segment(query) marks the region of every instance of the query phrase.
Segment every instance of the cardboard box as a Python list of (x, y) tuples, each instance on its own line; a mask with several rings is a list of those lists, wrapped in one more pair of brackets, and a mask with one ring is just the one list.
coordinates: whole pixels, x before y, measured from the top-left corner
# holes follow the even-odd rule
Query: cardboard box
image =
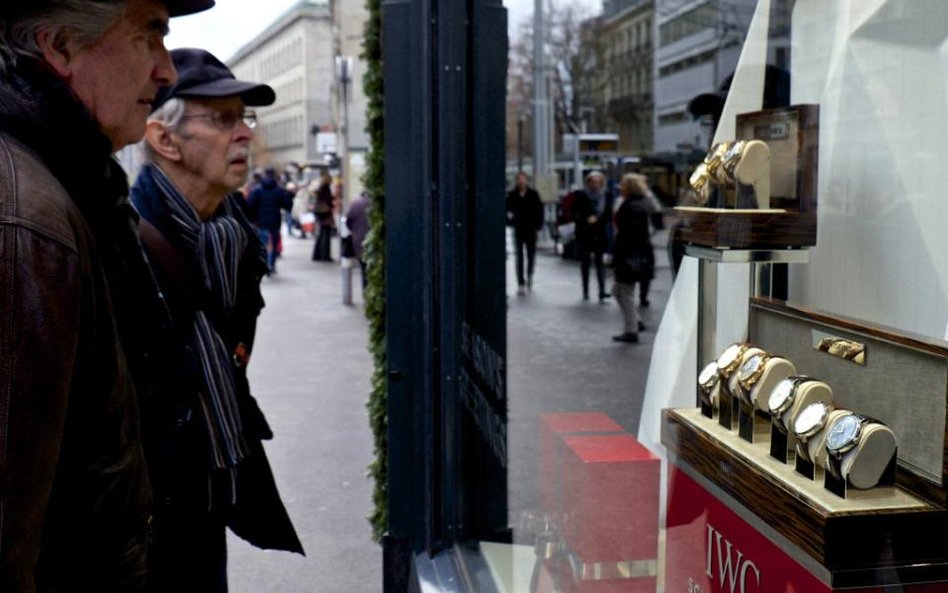
[(577, 593), (654, 592), (657, 580), (660, 460), (629, 434), (589, 436), (568, 436), (564, 438), (565, 452), (562, 465), (561, 508), (563, 518), (562, 539), (571, 558), (569, 576), (560, 570), (560, 579), (566, 592), (571, 577), (573, 588)]
[(546, 413), (540, 415), (538, 443), (538, 500), (543, 511), (554, 517), (558, 514), (560, 506), (559, 502), (560, 490), (560, 469), (563, 447), (563, 439), (567, 436), (605, 434), (624, 434), (623, 428), (603, 412), (565, 412), (563, 413)]

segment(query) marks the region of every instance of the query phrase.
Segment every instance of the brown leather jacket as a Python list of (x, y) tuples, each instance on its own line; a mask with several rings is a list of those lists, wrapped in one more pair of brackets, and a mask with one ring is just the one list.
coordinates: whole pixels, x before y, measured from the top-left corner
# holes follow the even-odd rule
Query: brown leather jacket
[(147, 546), (150, 494), (140, 441), (137, 402), (121, 338), (123, 327), (118, 311), (125, 308), (120, 287), (125, 271), (138, 266), (132, 217), (123, 203), (127, 184), (119, 166), (109, 157), (110, 147), (84, 109), (49, 75), (36, 69), (0, 77), (0, 591), (11, 593), (74, 591), (136, 591), (141, 587)]

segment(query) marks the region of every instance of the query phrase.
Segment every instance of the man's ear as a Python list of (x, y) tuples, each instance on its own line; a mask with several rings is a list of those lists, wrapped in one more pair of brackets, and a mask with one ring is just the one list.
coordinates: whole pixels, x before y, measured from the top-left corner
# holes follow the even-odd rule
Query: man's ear
[(59, 77), (69, 81), (72, 73), (72, 56), (74, 48), (72, 43), (65, 39), (62, 31), (52, 31), (48, 28), (40, 28), (36, 33), (36, 41), (44, 59)]
[(181, 154), (177, 140), (164, 124), (153, 120), (146, 123), (145, 134), (145, 139), (156, 154), (160, 155), (163, 159), (174, 162), (182, 160)]

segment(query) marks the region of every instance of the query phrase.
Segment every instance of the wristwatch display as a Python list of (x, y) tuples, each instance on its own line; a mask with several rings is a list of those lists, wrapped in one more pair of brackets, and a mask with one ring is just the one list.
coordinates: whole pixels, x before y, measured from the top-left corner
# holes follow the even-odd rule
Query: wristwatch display
[(750, 393), (754, 386), (760, 379), (764, 372), (766, 364), (771, 357), (765, 352), (758, 352), (745, 361), (738, 372), (738, 383), (740, 387), (741, 394), (746, 403), (750, 403)]
[(716, 395), (716, 391), (720, 384), (721, 378), (717, 361), (712, 361), (702, 369), (698, 376), (698, 383), (702, 398), (712, 409), (716, 409), (718, 404)]
[(856, 447), (860, 441), (863, 426), (871, 420), (867, 417), (854, 413), (848, 413), (837, 418), (828, 429), (825, 446), (828, 453), (837, 458)]
[(689, 182), (699, 197), (698, 205), (703, 205), (708, 201), (710, 190), (709, 186), (710, 180), (706, 163), (700, 163), (696, 168), (690, 177)]
[(733, 183), (734, 179), (734, 169), (741, 160), (746, 143), (745, 141), (737, 141), (730, 145), (728, 149), (721, 158), (721, 165), (716, 174), (717, 179), (723, 183)]
[(732, 373), (737, 370), (745, 353), (749, 349), (749, 345), (745, 343), (736, 343), (727, 347), (718, 358), (717, 362), (720, 373), (724, 379), (729, 378)]
[(824, 428), (828, 415), (834, 408), (832, 404), (821, 401), (817, 401), (805, 407), (796, 417), (793, 424), (793, 430), (794, 434), (801, 443), (805, 443), (811, 437), (819, 432)]
[(773, 389), (768, 399), (768, 407), (771, 415), (775, 421), (781, 421), (784, 414), (793, 406), (799, 386), (806, 382), (815, 381), (812, 377), (801, 375), (794, 375), (786, 378), (780, 381)]

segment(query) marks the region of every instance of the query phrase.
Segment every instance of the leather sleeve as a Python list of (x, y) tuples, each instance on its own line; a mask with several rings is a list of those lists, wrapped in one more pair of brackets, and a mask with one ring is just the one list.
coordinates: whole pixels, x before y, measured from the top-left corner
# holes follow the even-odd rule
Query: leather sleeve
[(34, 571), (39, 554), (44, 515), (56, 472), (76, 355), (80, 301), (78, 257), (63, 239), (12, 218), (0, 216), (0, 592), (33, 592)]

